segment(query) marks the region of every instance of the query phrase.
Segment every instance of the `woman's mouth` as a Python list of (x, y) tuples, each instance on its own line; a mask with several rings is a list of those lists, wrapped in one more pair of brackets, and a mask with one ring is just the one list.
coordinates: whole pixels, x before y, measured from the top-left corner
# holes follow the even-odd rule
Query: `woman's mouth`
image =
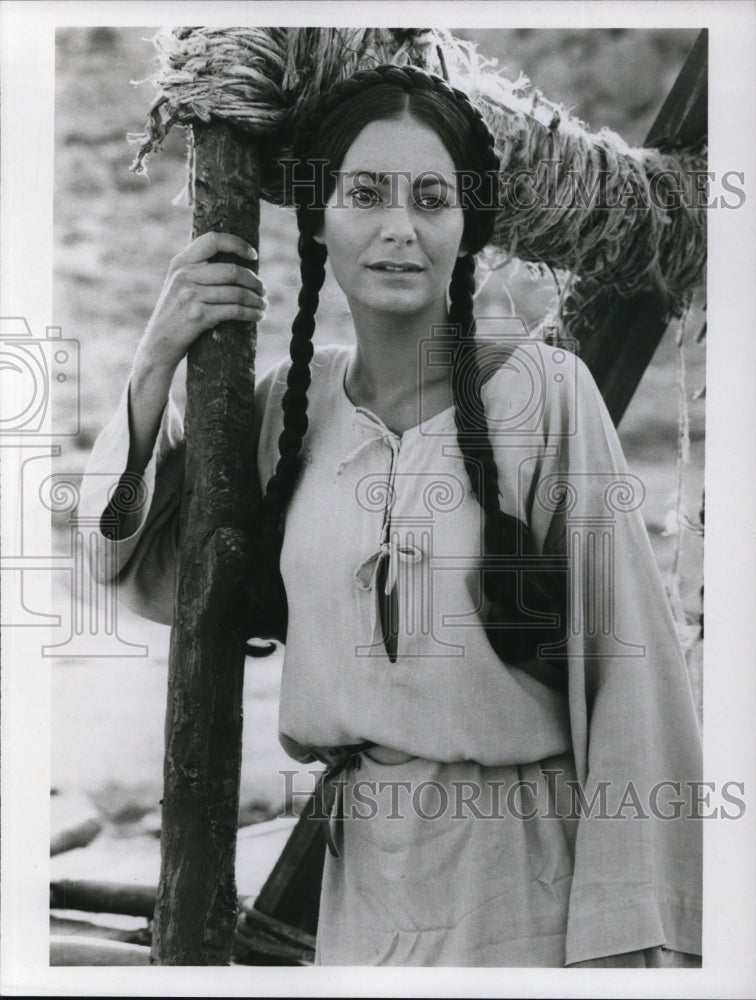
[(381, 261), (368, 265), (368, 268), (372, 270), (387, 273), (419, 273), (424, 269), (420, 266), (411, 262), (395, 262)]

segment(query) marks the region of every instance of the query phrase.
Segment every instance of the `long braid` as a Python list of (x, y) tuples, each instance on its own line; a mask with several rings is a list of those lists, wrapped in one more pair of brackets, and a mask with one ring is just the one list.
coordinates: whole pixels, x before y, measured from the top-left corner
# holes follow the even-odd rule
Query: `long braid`
[[(484, 512), (483, 555), (517, 558), (537, 555), (528, 526), (515, 516), (507, 514), (500, 509), (498, 473), (481, 394), (483, 379), (475, 337), (476, 327), (473, 308), (475, 284), (475, 260), (470, 254), (457, 260), (450, 285), (450, 323), (459, 339), (452, 374), (452, 388), (457, 439), (473, 493)], [(505, 661), (521, 664), (534, 658), (540, 643), (555, 642), (558, 632), (553, 628), (534, 628), (529, 612), (554, 614), (561, 626), (564, 621), (563, 588), (557, 580), (544, 574), (515, 569), (482, 571), (483, 592), (491, 605), (486, 630), (491, 645)], [(561, 678), (543, 668), (540, 678), (555, 686), (561, 686)], [(507, 621), (509, 628), (498, 624)]]
[(301, 447), (308, 425), (307, 408), (308, 404), (307, 393), (311, 380), (310, 365), (313, 355), (312, 339), (315, 331), (315, 316), (319, 302), (319, 294), (325, 279), (325, 264), (327, 252), (324, 246), (304, 235), (300, 235), (299, 244), (301, 286), (298, 298), (298, 311), (292, 325), (290, 348), (291, 363), (287, 376), (287, 388), (282, 399), (283, 429), (278, 439), (279, 457), (275, 471), (267, 485), (262, 510), (262, 533), (264, 546), (269, 557), (277, 559), (282, 541), (282, 515), (292, 495), (301, 466)]
[[(288, 620), (288, 607), (285, 588), (280, 571), (283, 514), (294, 490), (301, 467), (301, 448), (308, 425), (307, 408), (308, 404), (307, 391), (311, 382), (310, 364), (313, 354), (312, 340), (315, 328), (315, 316), (319, 302), (319, 294), (325, 279), (325, 262), (327, 254), (325, 247), (304, 235), (300, 235), (299, 243), (301, 286), (298, 298), (298, 311), (293, 323), (289, 350), (291, 361), (287, 376), (287, 388), (282, 399), (283, 429), (278, 439), (279, 456), (274, 473), (267, 484), (261, 507), (260, 528), (253, 545), (248, 578), (243, 585), (246, 599), (243, 613), (244, 629), (247, 635), (256, 638), (273, 638), (285, 642)], [(252, 656), (265, 656), (275, 648), (270, 643), (261, 646), (247, 643), (247, 653)]]
[[(502, 518), (499, 503), (498, 471), (488, 431), (481, 392), (482, 378), (475, 339), (476, 327), (473, 309), (475, 282), (475, 260), (470, 254), (458, 259), (453, 272), (450, 287), (450, 321), (459, 339), (452, 375), (452, 388), (457, 438), (473, 493), (484, 513), (483, 555), (516, 555), (516, 538), (512, 523)], [(512, 574), (497, 572), (483, 572), (482, 577), (484, 592), (491, 604), (490, 618), (496, 622), (516, 604), (516, 591), (511, 587)], [(516, 653), (519, 660), (521, 651), (512, 649), (509, 659)]]
[(458, 259), (453, 272), (450, 287), (450, 323), (459, 337), (452, 377), (452, 388), (458, 441), (474, 495), (486, 514), (484, 541), (486, 548), (490, 548), (495, 539), (491, 533), (495, 530), (492, 517), (487, 516), (498, 509), (498, 473), (486, 425), (481, 393), (481, 375), (475, 342), (476, 324), (473, 311), (475, 283), (475, 259), (469, 254)]

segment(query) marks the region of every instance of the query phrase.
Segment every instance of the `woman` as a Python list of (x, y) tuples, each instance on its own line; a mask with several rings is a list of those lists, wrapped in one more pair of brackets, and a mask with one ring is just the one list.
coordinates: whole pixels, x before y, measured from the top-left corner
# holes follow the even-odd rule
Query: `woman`
[[(491, 239), (497, 159), (489, 131), (464, 95), (432, 76), (410, 68), (384, 67), (357, 75), (330, 91), (296, 152), (326, 165), (295, 186), (303, 288), (292, 330), (291, 363), (278, 366), (257, 384), (258, 473), (266, 485), (260, 552), (280, 569), (289, 609), (279, 719), (282, 744), (298, 761), (322, 760), (340, 769), (338, 808), (330, 823), (317, 944), (319, 963), (514, 966), (695, 964), (700, 942), (700, 824), (691, 816), (689, 784), (700, 777), (700, 742), (684, 663), (638, 508), (642, 497), (628, 473), (610, 420), (588, 371), (570, 354), (522, 337), (473, 346), (474, 255)], [(177, 508), (182, 473), (181, 424), (168, 394), (174, 370), (196, 336), (225, 319), (258, 321), (266, 307), (262, 282), (244, 267), (208, 262), (220, 250), (253, 259), (254, 251), (229, 234), (207, 234), (176, 257), (140, 345), (122, 406), (95, 446), (89, 468), (141, 476), (147, 507), (123, 518), (97, 572), (117, 578), (121, 594), (140, 614), (170, 622)], [(311, 341), (327, 257), (349, 303), (356, 347), (312, 350)], [(89, 510), (105, 511), (103, 487), (86, 501)]]

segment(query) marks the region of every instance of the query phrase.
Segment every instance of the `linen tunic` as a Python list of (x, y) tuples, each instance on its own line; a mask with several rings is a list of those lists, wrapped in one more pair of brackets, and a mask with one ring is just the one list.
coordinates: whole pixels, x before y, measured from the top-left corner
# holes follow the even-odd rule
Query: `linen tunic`
[[(700, 954), (701, 825), (692, 805), (691, 782), (700, 781), (700, 740), (691, 692), (673, 621), (640, 513), (643, 485), (628, 472), (613, 425), (587, 368), (575, 356), (532, 340), (514, 345), (481, 390), (499, 476), (501, 508), (528, 524), (539, 552), (563, 553), (569, 599), (567, 640), (560, 652), (568, 666), (568, 690), (562, 694), (496, 656), (482, 626), (488, 610), (481, 583), (483, 517), (458, 451), (453, 408), (431, 415), (399, 435), (347, 397), (344, 380), (351, 349), (332, 346), (315, 351), (302, 474), (286, 513), (281, 569), (290, 608), (278, 715), (281, 744), (298, 762), (328, 759), (332, 748), (368, 741), (405, 754), (398, 764), (382, 764), (366, 753), (342, 775), (338, 823), (339, 857), (326, 856), (316, 959), (325, 964), (555, 966), (663, 945), (673, 951)], [(183, 457), (181, 419), (169, 401), (144, 478), (147, 500), (141, 524), (132, 537), (102, 544), (93, 572), (118, 582), (120, 598), (144, 616), (170, 623)], [(127, 461), (128, 390), (93, 450), (88, 471), (113, 475), (86, 477), (83, 510), (101, 513)], [(259, 477), (266, 483), (275, 468), (287, 363), (260, 379), (256, 391)], [(388, 656), (378, 607), (383, 583), (397, 594), (395, 661)]]

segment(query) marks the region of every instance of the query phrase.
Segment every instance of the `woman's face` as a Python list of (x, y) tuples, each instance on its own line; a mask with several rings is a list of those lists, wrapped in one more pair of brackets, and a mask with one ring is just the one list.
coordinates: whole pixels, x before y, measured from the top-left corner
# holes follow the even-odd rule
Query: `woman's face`
[(326, 245), (334, 275), (353, 310), (408, 315), (428, 313), (445, 303), (445, 295), (457, 257), (462, 255), (463, 212), (457, 194), (454, 163), (437, 133), (408, 114), (398, 119), (372, 122), (362, 130), (348, 150), (341, 165), (335, 189), (325, 209), (322, 232), (315, 238)]

